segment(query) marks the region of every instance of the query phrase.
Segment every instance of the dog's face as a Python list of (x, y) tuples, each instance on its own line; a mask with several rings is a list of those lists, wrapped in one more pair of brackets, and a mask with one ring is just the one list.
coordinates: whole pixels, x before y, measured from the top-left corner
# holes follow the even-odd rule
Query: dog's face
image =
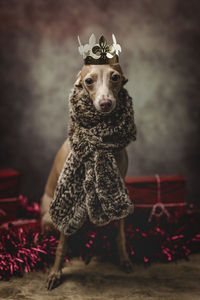
[(121, 68), (119, 64), (109, 65), (105, 64), (103, 65), (84, 65), (79, 73), (78, 72), (77, 79), (75, 85), (80, 88), (84, 88), (89, 94), (89, 95), (92, 100), (94, 105), (97, 110), (103, 112), (101, 113), (107, 114), (111, 112), (115, 109), (118, 97), (118, 94), (121, 88), (128, 80), (124, 76), (122, 72)]

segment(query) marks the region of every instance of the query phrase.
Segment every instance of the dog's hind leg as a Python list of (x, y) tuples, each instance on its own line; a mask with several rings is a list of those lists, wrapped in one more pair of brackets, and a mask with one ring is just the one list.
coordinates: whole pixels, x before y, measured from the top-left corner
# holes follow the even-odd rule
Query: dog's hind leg
[(126, 220), (122, 219), (119, 221), (119, 225), (118, 232), (116, 240), (117, 242), (118, 252), (120, 265), (123, 271), (130, 273), (131, 272), (133, 267), (128, 255), (126, 248), (126, 242), (125, 231), (124, 224), (125, 226), (125, 221)]
[(51, 270), (47, 280), (47, 289), (50, 290), (51, 290), (56, 287), (61, 283), (62, 277), (62, 268), (64, 260), (64, 257), (66, 253), (67, 249), (67, 236), (65, 235), (61, 232), (59, 242), (56, 251), (56, 256), (54, 264)]

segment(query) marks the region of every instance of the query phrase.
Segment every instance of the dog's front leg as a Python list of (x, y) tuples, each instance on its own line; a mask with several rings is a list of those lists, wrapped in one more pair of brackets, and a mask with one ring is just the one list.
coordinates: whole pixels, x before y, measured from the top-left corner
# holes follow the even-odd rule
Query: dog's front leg
[(51, 270), (47, 280), (47, 289), (50, 290), (51, 290), (57, 286), (61, 283), (62, 272), (62, 268), (64, 260), (64, 257), (66, 253), (67, 249), (67, 237), (61, 231), (59, 242), (56, 251), (56, 255), (54, 264)]
[(124, 219), (121, 219), (119, 222), (118, 232), (116, 242), (117, 240), (118, 252), (120, 263), (120, 265), (125, 272), (130, 273), (132, 270), (132, 264), (129, 258), (126, 248), (126, 244), (125, 229), (124, 227), (125, 223)]

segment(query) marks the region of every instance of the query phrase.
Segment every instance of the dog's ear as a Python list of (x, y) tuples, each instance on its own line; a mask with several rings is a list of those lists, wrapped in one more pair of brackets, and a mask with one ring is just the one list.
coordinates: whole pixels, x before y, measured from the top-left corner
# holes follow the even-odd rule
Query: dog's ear
[(128, 80), (123, 74), (122, 76), (122, 85), (125, 85), (128, 81)]
[(78, 75), (77, 73), (77, 78), (74, 85), (75, 87), (82, 88), (83, 87), (82, 84), (81, 75), (81, 71), (79, 71)]

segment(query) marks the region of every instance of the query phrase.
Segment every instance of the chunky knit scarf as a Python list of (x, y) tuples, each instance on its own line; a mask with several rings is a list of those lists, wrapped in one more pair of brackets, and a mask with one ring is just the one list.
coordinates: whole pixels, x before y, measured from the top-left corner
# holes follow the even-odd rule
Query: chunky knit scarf
[(129, 197), (124, 183), (115, 160), (114, 154), (126, 147), (131, 141), (135, 139), (136, 130), (134, 122), (134, 115), (132, 105), (132, 100), (129, 96), (126, 90), (122, 88), (118, 95), (117, 107), (110, 114), (106, 115), (96, 110), (87, 92), (75, 86), (69, 98), (70, 102), (70, 122), (69, 137), (71, 150), (69, 154), (59, 177), (53, 200), (50, 206), (50, 214), (53, 222), (56, 227), (67, 235), (74, 233), (82, 226), (88, 215), (90, 221), (97, 225), (104, 225), (113, 220), (123, 218), (133, 211), (133, 205)]

